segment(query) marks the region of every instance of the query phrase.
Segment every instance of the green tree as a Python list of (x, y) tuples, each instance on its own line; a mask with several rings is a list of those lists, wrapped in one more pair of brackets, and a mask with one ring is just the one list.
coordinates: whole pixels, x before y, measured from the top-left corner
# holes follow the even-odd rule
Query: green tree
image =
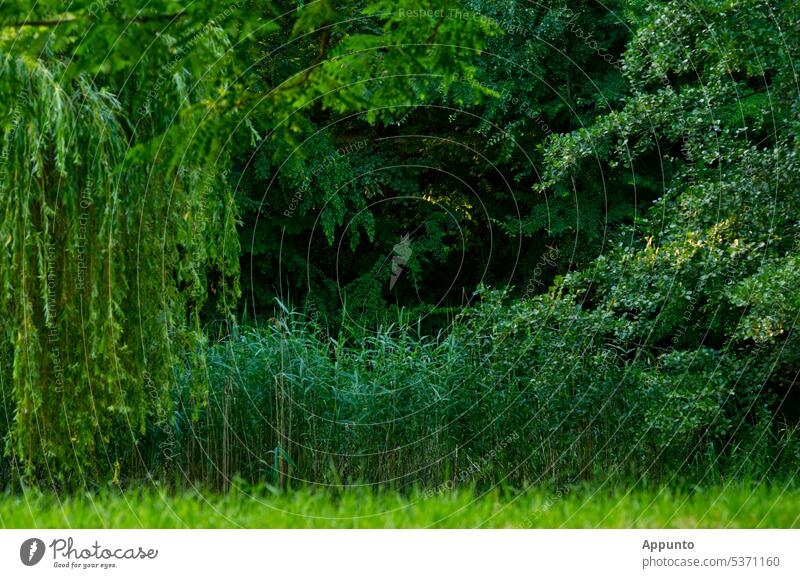
[[(239, 248), (234, 190), (228, 179), (232, 143), (251, 138), (269, 143), (275, 154), (293, 149), (307, 126), (302, 111), (315, 102), (340, 113), (368, 110), (378, 103), (392, 104), (402, 90), (390, 76), (371, 87), (352, 82), (385, 61), (397, 73), (425, 70), (462, 70), (461, 48), (447, 47), (455, 37), (471, 48), (480, 46), (479, 28), (469, 23), (398, 18), (398, 9), (410, 9), (412, 2), (356, 4), (319, 0), (304, 7), (257, 2), (149, 3), (145, 9), (131, 0), (72, 2), (67, 10), (55, 2), (17, 2), (5, 6), (0, 24), (0, 82), (3, 174), (0, 189), (3, 211), (0, 223), (2, 350), (11, 365), (0, 368), (7, 422), (4, 478), (19, 475), (58, 486), (100, 481), (141, 469), (140, 446), (149, 424), (161, 424), (169, 431), (175, 367), (183, 365), (182, 355), (202, 343), (199, 312), (206, 305), (228, 316), (238, 297)], [(315, 44), (318, 56), (306, 67), (250, 82), (282, 33), (301, 52)], [(374, 27), (359, 34), (341, 34), (334, 25), (345, 14), (372, 17)], [(205, 400), (203, 383), (196, 383), (193, 398)], [(343, 57), (351, 64), (343, 73), (339, 61)]]

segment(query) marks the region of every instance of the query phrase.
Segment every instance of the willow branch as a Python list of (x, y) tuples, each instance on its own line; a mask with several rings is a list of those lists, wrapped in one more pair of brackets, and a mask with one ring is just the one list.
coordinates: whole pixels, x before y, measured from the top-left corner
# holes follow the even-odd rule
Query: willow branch
[[(77, 22), (98, 20), (97, 16), (91, 15), (83, 17), (72, 17), (47, 20), (34, 20), (14, 23), (0, 24), (0, 27), (9, 28), (32, 27), (56, 27), (65, 24)], [(127, 20), (128, 23), (145, 23), (158, 21), (171, 20), (179, 18), (186, 14), (185, 10), (174, 14), (143, 16)]]

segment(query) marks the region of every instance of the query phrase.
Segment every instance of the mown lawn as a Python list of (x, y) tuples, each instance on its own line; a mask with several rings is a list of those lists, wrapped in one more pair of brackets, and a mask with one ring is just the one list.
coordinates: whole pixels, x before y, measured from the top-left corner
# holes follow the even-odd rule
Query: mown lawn
[(99, 494), (79, 494), (68, 498), (37, 492), (0, 496), (0, 526), (7, 528), (141, 528), (543, 528), (779, 528), (800, 527), (800, 489), (796, 485), (750, 486), (711, 486), (687, 492), (659, 489), (611, 490), (599, 487), (582, 486), (556, 490), (541, 488), (523, 493), (493, 492), (478, 497), (471, 491), (444, 492), (433, 495), (419, 491), (404, 495), (396, 492), (353, 489), (338, 492), (301, 490), (278, 494), (265, 491), (235, 490), (226, 495), (191, 492), (170, 495), (153, 491), (104, 492)]

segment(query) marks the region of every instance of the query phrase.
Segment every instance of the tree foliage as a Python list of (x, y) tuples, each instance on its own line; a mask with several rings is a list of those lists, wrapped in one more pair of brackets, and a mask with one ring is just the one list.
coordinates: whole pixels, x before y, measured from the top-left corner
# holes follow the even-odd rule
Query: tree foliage
[[(6, 2), (0, 22), (0, 425), (6, 458), (0, 476), (68, 485), (131, 477), (154, 468), (167, 475), (162, 442), (177, 443), (197, 477), (215, 477), (195, 462), (215, 452), (204, 439), (228, 445), (230, 421), (259, 428), (258, 409), (270, 417), (251, 439), (281, 482), (293, 467), (313, 480), (414, 473), (431, 454), (441, 459), (425, 481), (438, 482), (463, 463), (449, 457), (464, 449), (488, 453), (513, 430), (526, 446), (502, 447), (506, 462), (520, 464), (515, 481), (587, 477), (628, 464), (632, 475), (711, 470), (718, 460), (739, 469), (736, 452), (757, 453), (761, 473), (774, 471), (763, 440), (779, 440), (781, 420), (791, 421), (800, 348), (795, 329), (800, 301), (798, 270), (798, 55), (797, 0), (549, 2), (274, 1), (151, 2), (144, 6), (130, 0)], [(313, 447), (326, 437), (331, 455), (370, 447), (370, 458), (333, 471)], [(428, 411), (427, 393), (442, 401), (428, 421), (404, 422), (400, 414)], [(386, 328), (395, 319), (419, 321), (416, 334)], [(285, 320), (295, 305), (308, 317), (301, 331)], [(289, 411), (293, 399), (315, 408), (314, 419)], [(355, 435), (353, 426), (366, 419), (382, 424)], [(270, 327), (239, 333), (241, 319)], [(793, 451), (789, 434), (781, 438), (782, 460)], [(287, 361), (285, 346), (309, 349)], [(261, 454), (250, 474), (256, 479), (266, 462)], [(238, 373), (247, 356), (258, 371)], [(365, 392), (379, 394), (369, 405), (357, 402)], [(431, 388), (419, 387), (415, 373), (427, 376)], [(392, 435), (407, 449), (387, 450)], [(373, 370), (372, 391), (363, 375)]]
[[(249, 62), (242, 57), (264, 52), (264, 43), (278, 27), (268, 4), (219, 2), (186, 6), (166, 1), (140, 9), (136, 3), (122, 2), (75, 3), (64, 13), (54, 5), (15, 5), (5, 10), (2, 58), (3, 152), (3, 290), (0, 312), (4, 318), (3, 347), (11, 353), (11, 367), (4, 371), (4, 403), (14, 417), (7, 436), (6, 456), (30, 478), (39, 477), (53, 483), (108, 475), (116, 460), (132, 452), (148, 421), (163, 422), (171, 412), (169, 393), (180, 352), (199, 345), (199, 313), (211, 295), (224, 313), (234, 304), (238, 293), (238, 242), (232, 189), (227, 179), (231, 141), (239, 134), (265, 132), (264, 139), (290, 148), (298, 124), (292, 113), (315, 99), (340, 111), (362, 110), (369, 97), (389, 100), (398, 93), (391, 80), (379, 84), (386, 95), (352, 87), (349, 100), (333, 99), (327, 85), (337, 79), (338, 65), (327, 59), (318, 67), (289, 74), (283, 82), (247, 86)], [(385, 36), (362, 34), (338, 39), (331, 49), (355, 53), (352, 70), (374, 65), (378, 45), (419, 45), (402, 59), (404, 69), (441, 68), (455, 61), (453, 53), (424, 46), (425, 26), (397, 25), (385, 18)], [(322, 29), (322, 51), (328, 51), (330, 30), (324, 24), (333, 11), (341, 12), (345, 6), (321, 0), (287, 16), (292, 41)], [(463, 30), (462, 41), (475, 36), (474, 28), (456, 23), (437, 30), (446, 38)], [(371, 16), (387, 7), (378, 5), (361, 7)], [(249, 120), (254, 117), (269, 119), (256, 129)]]

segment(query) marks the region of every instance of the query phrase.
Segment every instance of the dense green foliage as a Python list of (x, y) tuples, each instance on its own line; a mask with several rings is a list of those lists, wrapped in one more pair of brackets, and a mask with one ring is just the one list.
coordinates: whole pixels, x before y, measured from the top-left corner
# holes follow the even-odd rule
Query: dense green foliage
[[(227, 178), (232, 146), (244, 134), (259, 138), (260, 129), (281, 147), (291, 147), (300, 123), (291, 114), (317, 98), (342, 110), (361, 111), (378, 97), (354, 94), (345, 108), (328, 90), (338, 75), (328, 59), (318, 70), (284, 70), (284, 77), (269, 84), (252, 82), (248, 58), (258, 59), (280, 28), (301, 39), (343, 7), (324, 1), (273, 20), (267, 4), (222, 2), (196, 4), (186, 9), (175, 2), (158, 3), (143, 13), (135, 2), (73, 2), (67, 15), (45, 5), (4, 7), (1, 86), (3, 106), (2, 257), (2, 354), (7, 361), (0, 370), (5, 418), (5, 476), (18, 472), (57, 486), (96, 479), (113, 470), (121, 456), (137, 455), (135, 443), (149, 425), (169, 422), (173, 367), (201, 343), (199, 315), (210, 296), (217, 302), (216, 312), (227, 317), (238, 296), (238, 243), (232, 185)], [(408, 20), (398, 24), (388, 17), (384, 34), (351, 34), (334, 43), (337, 50), (359, 52), (379, 41), (401, 45), (422, 40), (425, 29)], [(435, 51), (420, 45), (417, 57), (396, 64), (409, 72), (435, 67), (461, 71), (457, 56), (463, 49), (450, 43)], [(444, 40), (457, 33), (462, 44), (474, 36), (473, 51), (482, 42), (476, 26), (455, 22), (436, 29)], [(364, 73), (374, 65), (375, 54), (354, 61), (350, 74)], [(381, 85), (388, 103), (399, 90), (391, 81)], [(142, 45), (152, 47), (141, 60), (132, 58)], [(323, 46), (330, 45), (327, 28), (323, 33)], [(206, 395), (197, 383), (196, 397)], [(269, 119), (254, 126), (252, 118)]]
[[(561, 265), (583, 266), (601, 250), (605, 227), (634, 218), (633, 190), (623, 175), (604, 185), (589, 175), (575, 184), (581, 196), (540, 194), (543, 143), (549, 135), (583, 126), (620, 99), (624, 81), (617, 60), (629, 32), (616, 12), (625, 13), (618, 2), (605, 7), (593, 2), (542, 5), (477, 1), (465, 2), (460, 12), (451, 6), (444, 14), (469, 14), (478, 22), (490, 23), (484, 51), (466, 51), (469, 67), (459, 74), (437, 67), (413, 74), (400, 64), (383, 61), (370, 77), (356, 77), (354, 81), (370, 87), (389, 72), (398, 82), (397, 92), (386, 99), (370, 94), (370, 114), (332, 116), (327, 110), (299, 109), (292, 118), (303, 120), (303, 142), (287, 153), (257, 143), (238, 154), (237, 193), (244, 221), (242, 266), (250, 309), (256, 314), (271, 309), (276, 291), (287, 302), (315, 308), (335, 325), (342, 302), (348, 302), (361, 323), (384, 321), (388, 305), (401, 304), (424, 314), (463, 304), (478, 283), (524, 285), (541, 257), (558, 246)], [(389, 287), (392, 249), (404, 235), (410, 235), (414, 250), (403, 279)], [(280, 51), (264, 63), (271, 71), (286, 58)], [(333, 60), (349, 71), (347, 52), (337, 51)], [(543, 289), (558, 269), (549, 268), (538, 281)], [(331, 107), (342, 106), (342, 90), (336, 89)], [(599, 38), (599, 45), (579, 41), (584, 35)]]
[(798, 0), (550, 1), (542, 4), (472, 0), (456, 2), (367, 1), (152, 3), (114, 0), (71, 4), (11, 2), (0, 17), (0, 429), (4, 444), (0, 486), (36, 483), (56, 488), (178, 482), (228, 488), (234, 478), (277, 486), (358, 484), (439, 487), (453, 480), (478, 486), (574, 483), (583, 480), (710, 483), (729, 478), (793, 482), (800, 465), (797, 387), (800, 345), (795, 327), (800, 307), (800, 117)]

